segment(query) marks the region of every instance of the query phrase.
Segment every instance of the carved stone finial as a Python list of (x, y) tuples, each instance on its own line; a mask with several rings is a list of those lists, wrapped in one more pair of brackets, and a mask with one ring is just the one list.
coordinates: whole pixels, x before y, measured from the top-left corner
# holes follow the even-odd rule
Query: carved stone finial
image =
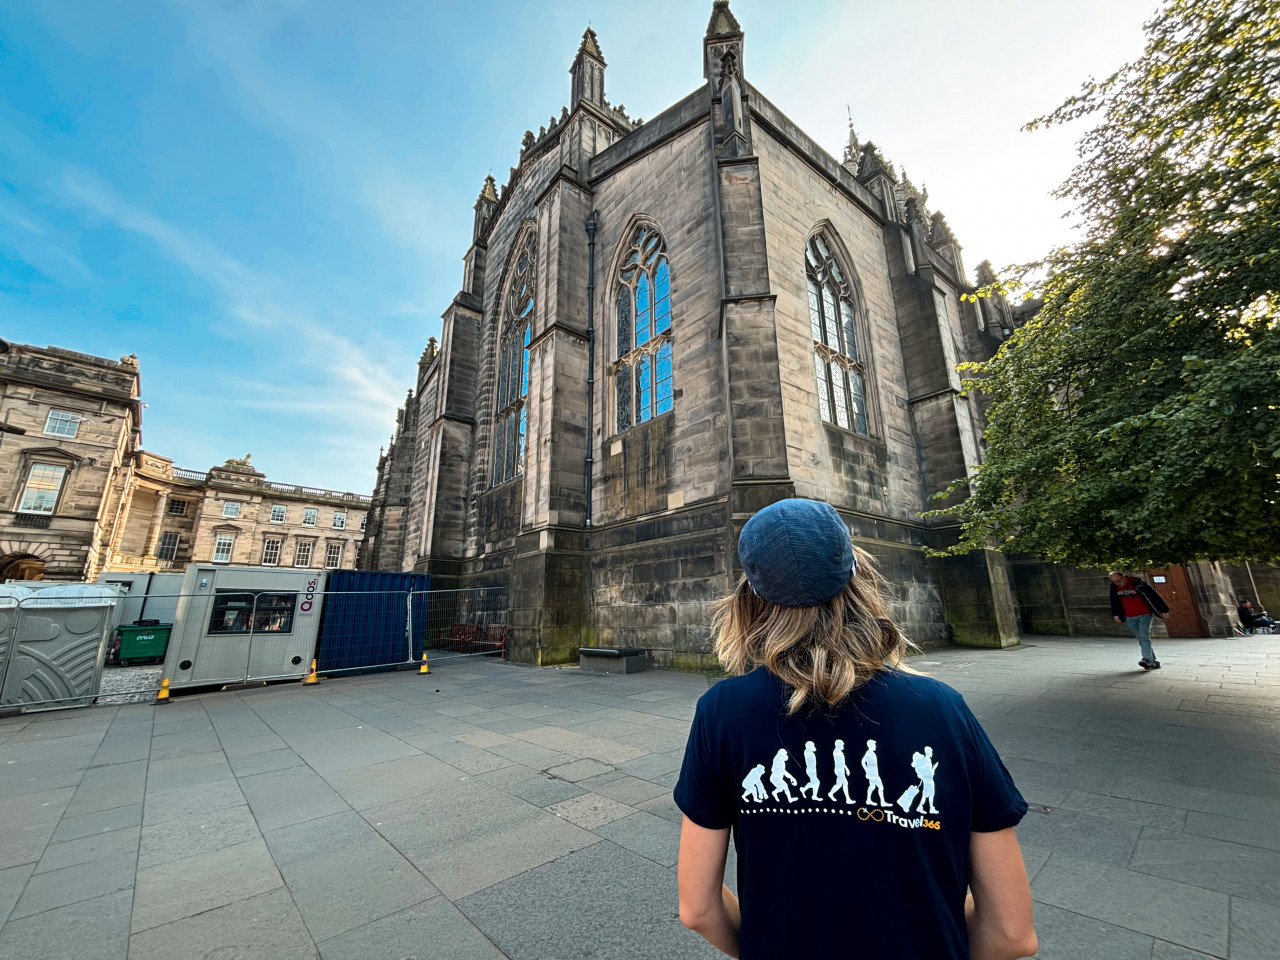
[(991, 284), (995, 282), (997, 278), (996, 274), (989, 260), (984, 260), (976, 266), (975, 271), (978, 286), (983, 287)]
[(858, 160), (861, 148), (850, 116), (848, 123), (848, 139), (844, 149), (843, 162), (847, 164), (856, 164)]
[(877, 176), (883, 176), (892, 181), (896, 180), (891, 167), (880, 154), (874, 143), (869, 141), (862, 147), (857, 175), (859, 180), (865, 181)]
[(918, 223), (923, 224), (925, 220), (922, 201), (918, 197), (912, 196), (906, 199), (907, 219), (909, 223)]
[(601, 50), (598, 43), (597, 35), (594, 30), (589, 27), (584, 32), (577, 56), (580, 57), (584, 55), (593, 57), (598, 60), (603, 64), (605, 61)]
[(948, 225), (943, 214), (939, 211), (933, 214), (930, 227), (930, 244), (936, 247), (950, 243), (959, 246)]
[(481, 199), (496, 203), (498, 199), (496, 191), (496, 183), (495, 178), (491, 175), (487, 175), (481, 193)]
[(714, 0), (712, 14), (708, 24), (706, 38), (716, 37), (737, 36), (742, 35), (742, 28), (729, 8), (729, 0)]
[(533, 132), (530, 130), (526, 130), (522, 142), (522, 153), (526, 151), (533, 146), (535, 139)]

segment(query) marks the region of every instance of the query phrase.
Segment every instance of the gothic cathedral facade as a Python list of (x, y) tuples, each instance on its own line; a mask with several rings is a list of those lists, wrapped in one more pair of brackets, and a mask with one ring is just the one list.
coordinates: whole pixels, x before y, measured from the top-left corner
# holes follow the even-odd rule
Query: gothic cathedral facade
[(920, 517), (940, 491), (981, 459), (981, 409), (962, 392), (956, 363), (990, 356), (1015, 323), (1009, 306), (997, 299), (972, 303), (959, 243), (920, 193), (853, 132), (842, 163), (826, 153), (747, 80), (743, 32), (724, 0), (716, 0), (704, 44), (704, 85), (647, 123), (605, 100), (606, 61), (590, 29), (572, 63), (570, 105), (539, 134), (527, 133), (517, 166), (500, 192), (489, 177), (478, 200), (461, 289), (444, 314), (442, 340), (430, 343), (380, 466), (361, 562), (365, 568), (427, 572), (435, 587), (501, 586), (508, 594), (512, 658), (538, 663), (566, 662), (580, 646), (636, 646), (664, 665), (697, 666), (709, 663), (708, 612), (739, 575), (735, 536), (755, 510), (782, 497), (828, 500), (843, 514), (855, 542), (877, 557), (894, 590), (893, 611), (915, 641), (1009, 645), (1019, 636), (1010, 566), (994, 552), (942, 560), (925, 553), (955, 534)]

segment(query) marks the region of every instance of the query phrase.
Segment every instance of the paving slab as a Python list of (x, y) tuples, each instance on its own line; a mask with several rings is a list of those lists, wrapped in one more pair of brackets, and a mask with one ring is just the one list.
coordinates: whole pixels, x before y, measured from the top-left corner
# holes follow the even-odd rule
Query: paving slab
[(363, 812), (364, 817), (445, 894), (454, 900), (599, 841), (595, 835), (506, 793), (469, 780), (448, 794), (416, 798)]
[(723, 955), (681, 925), (677, 916), (671, 871), (605, 840), (463, 899), (458, 906), (511, 960), (541, 960), (582, 956), (585, 943), (590, 945), (591, 955), (612, 960), (709, 960)]
[(129, 941), (129, 960), (172, 960), (176, 956), (196, 956), (220, 960), (316, 960), (319, 954), (287, 890), (279, 889), (251, 897), (133, 935)]
[(1035, 900), (1075, 913), (1213, 954), (1226, 955), (1228, 942), (1229, 898), (1224, 894), (1091, 861), (1073, 859), (1055, 854), (1039, 872), (1032, 886)]
[(1041, 947), (1036, 956), (1037, 960), (1151, 960), (1154, 938), (1142, 933), (1038, 902), (1034, 906), (1034, 920)]
[(12, 919), (0, 929), (0, 960), (126, 960), (132, 891), (124, 890), (106, 896), (79, 902), (23, 919)]
[(444, 896), (437, 897), (361, 926), (319, 944), (322, 960), (406, 960), (410, 957), (420, 960), (502, 960), (505, 956)]
[(356, 812), (348, 812), (272, 831), (266, 834), (267, 842), (312, 937), (317, 941), (331, 938), (437, 895), (437, 889)]
[(349, 810), (349, 805), (313, 770), (305, 765), (242, 778), (238, 783), (261, 829), (265, 831)]
[(261, 837), (247, 842), (138, 870), (131, 930), (135, 933), (199, 914), (283, 886), (283, 881)]
[(241, 804), (150, 824), (142, 830), (138, 864), (140, 869), (185, 859), (254, 840), (261, 836), (258, 825), (247, 805)]
[(133, 887), (137, 861), (136, 852), (112, 855), (61, 869), (32, 874), (10, 915), (10, 922), (81, 901), (93, 899)]

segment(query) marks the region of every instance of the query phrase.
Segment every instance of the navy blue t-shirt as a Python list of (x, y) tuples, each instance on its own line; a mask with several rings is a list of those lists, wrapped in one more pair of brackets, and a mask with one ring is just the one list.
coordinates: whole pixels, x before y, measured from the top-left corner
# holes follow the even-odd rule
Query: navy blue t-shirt
[(864, 960), (967, 960), (969, 954), (964, 905), (968, 885), (970, 831), (994, 831), (1017, 825), (1028, 808), (990, 741), (959, 693), (936, 679), (884, 669), (832, 711), (805, 710), (786, 715), (787, 685), (765, 669), (720, 682), (699, 700), (674, 800), (692, 822), (709, 829), (732, 828), (737, 854), (741, 958), (854, 957)]

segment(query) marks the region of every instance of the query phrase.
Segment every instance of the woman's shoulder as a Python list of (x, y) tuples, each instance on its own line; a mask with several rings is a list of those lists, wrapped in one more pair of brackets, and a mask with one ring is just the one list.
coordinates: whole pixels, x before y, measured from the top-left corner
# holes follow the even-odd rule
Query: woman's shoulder
[(964, 704), (963, 696), (954, 688), (942, 681), (925, 674), (902, 668), (884, 668), (872, 677), (864, 687), (869, 695), (884, 695), (919, 701), (929, 701), (950, 707), (958, 707)]

